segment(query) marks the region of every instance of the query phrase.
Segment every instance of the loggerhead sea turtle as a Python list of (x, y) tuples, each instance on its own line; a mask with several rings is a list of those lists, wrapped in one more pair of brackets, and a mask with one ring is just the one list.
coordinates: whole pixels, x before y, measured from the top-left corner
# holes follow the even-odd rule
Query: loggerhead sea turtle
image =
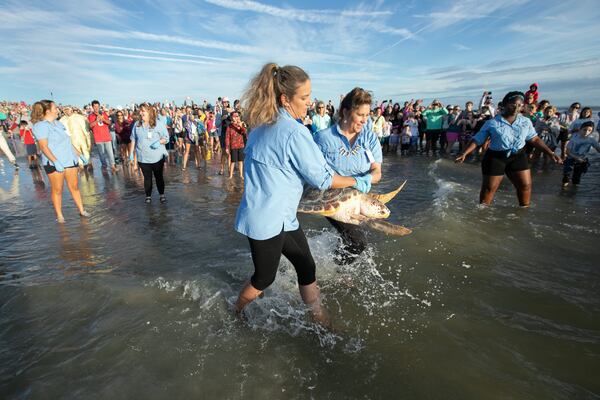
[(406, 180), (398, 189), (386, 194), (366, 194), (352, 188), (334, 189), (322, 191), (315, 189), (305, 189), (299, 205), (298, 212), (322, 215), (346, 223), (370, 227), (388, 234), (400, 236), (411, 234), (411, 230), (405, 227), (389, 223), (381, 220), (387, 218), (391, 212), (385, 204), (395, 197), (406, 184)]

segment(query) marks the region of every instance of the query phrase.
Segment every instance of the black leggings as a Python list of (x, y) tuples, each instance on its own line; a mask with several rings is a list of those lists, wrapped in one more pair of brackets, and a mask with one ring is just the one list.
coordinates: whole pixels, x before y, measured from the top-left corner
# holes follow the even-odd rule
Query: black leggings
[(316, 281), (315, 273), (316, 267), (305, 236), (301, 228), (296, 229), (298, 230), (287, 232), (283, 231), (276, 236), (265, 240), (256, 240), (248, 237), (255, 271), (251, 279), (251, 284), (256, 289), (262, 291), (272, 284), (275, 278), (278, 269), (281, 253), (292, 263), (296, 271), (299, 285), (309, 285)]
[(164, 159), (162, 159), (155, 163), (145, 163), (137, 162), (142, 172), (144, 179), (144, 187), (145, 193), (147, 197), (151, 196), (152, 190), (152, 174), (154, 174), (158, 191), (160, 195), (164, 194), (164, 189), (165, 185), (164, 182), (163, 173)]
[(437, 145), (440, 138), (441, 130), (430, 130), (426, 131), (426, 150), (429, 151), (433, 151), (433, 152), (437, 151)]
[(345, 223), (326, 217), (326, 218), (336, 230), (340, 233), (343, 244), (343, 248), (336, 250), (337, 259), (335, 261), (343, 265), (353, 262), (365, 249), (367, 245), (367, 240), (365, 231), (357, 225)]

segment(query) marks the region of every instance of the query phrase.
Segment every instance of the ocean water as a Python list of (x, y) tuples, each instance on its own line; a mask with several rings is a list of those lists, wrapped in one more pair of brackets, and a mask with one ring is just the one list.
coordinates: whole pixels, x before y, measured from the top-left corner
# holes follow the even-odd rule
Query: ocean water
[(166, 170), (168, 204), (143, 204), (142, 177), (134, 172), (102, 173), (99, 167), (79, 180), (89, 219), (80, 220), (67, 191), (64, 196), (65, 226), (55, 224), (46, 175), (23, 169), (16, 174), (6, 160), (0, 164), (0, 398), (45, 399), (219, 398), (334, 399), (579, 399), (600, 397), (600, 156), (591, 156), (592, 165), (579, 188), (560, 189), (561, 167), (535, 170), (532, 208), (519, 209), (511, 183), (504, 181), (491, 208), (477, 205), (481, 173), (477, 163), (457, 165), (447, 159), (389, 156), (384, 161), (383, 180), (373, 191), (388, 192), (406, 179), (408, 185), (389, 205), (392, 213), (388, 221), (412, 228), (411, 236), (390, 237), (375, 231), (369, 233), (370, 248), (352, 265), (340, 267), (332, 261), (339, 237), (322, 217), (299, 215), (317, 264), (317, 276), (334, 329), (313, 324), (298, 294), (293, 267), (283, 258), (276, 282), (247, 309), (247, 322), (234, 318), (230, 307), (253, 268), (246, 239), (231, 229), (242, 190), (241, 181), (218, 176), (214, 159), (205, 169)]

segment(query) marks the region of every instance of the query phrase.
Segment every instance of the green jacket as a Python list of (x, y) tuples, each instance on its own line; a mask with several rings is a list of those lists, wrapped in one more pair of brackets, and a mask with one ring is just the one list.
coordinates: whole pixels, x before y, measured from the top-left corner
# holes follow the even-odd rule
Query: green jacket
[(426, 120), (426, 126), (427, 130), (438, 130), (442, 129), (442, 117), (448, 113), (448, 109), (441, 107), (436, 109), (428, 109), (423, 112), (422, 115)]

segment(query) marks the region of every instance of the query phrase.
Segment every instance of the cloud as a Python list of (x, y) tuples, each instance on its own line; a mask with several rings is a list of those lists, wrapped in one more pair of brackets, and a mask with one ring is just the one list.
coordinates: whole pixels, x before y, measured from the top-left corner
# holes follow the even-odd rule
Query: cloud
[(332, 10), (322, 9), (314, 10), (291, 8), (284, 8), (268, 5), (254, 1), (248, 0), (204, 0), (208, 3), (221, 7), (236, 10), (257, 12), (281, 18), (297, 20), (303, 22), (315, 23), (332, 22), (334, 18), (343, 17), (379, 17), (394, 14), (390, 11), (380, 11), (350, 10)]
[(453, 3), (448, 9), (438, 11), (434, 11), (424, 14), (418, 14), (412, 15), (416, 18), (426, 19), (428, 30), (437, 30), (458, 24), (484, 18), (506, 18), (500, 13), (504, 10), (511, 10), (513, 7), (525, 4), (529, 0), (506, 0), (502, 1), (480, 0), (465, 0)]
[(453, 46), (456, 49), (460, 51), (467, 51), (471, 50), (471, 48), (462, 44), (458, 43), (454, 43)]
[[(407, 37), (412, 37), (413, 35), (407, 28), (397, 28), (386, 26), (381, 18), (382, 17), (393, 15), (391, 11), (366, 10), (362, 9), (334, 10), (320, 9), (316, 10), (292, 8), (291, 7), (285, 8), (273, 6), (250, 0), (205, 0), (207, 3), (224, 8), (241, 11), (250, 11), (269, 15), (274, 17), (310, 23), (335, 23), (342, 19), (360, 19), (366, 28), (374, 30), (381, 33), (385, 33)], [(378, 20), (374, 22), (368, 18), (378, 17)]]
[(88, 54), (92, 54), (104, 56), (109, 56), (129, 58), (148, 60), (164, 61), (169, 62), (194, 63), (192, 64), (216, 64), (210, 61), (196, 60), (177, 58), (167, 57), (151, 56), (147, 56), (136, 54), (117, 53), (115, 52), (101, 51), (81, 49), (75, 49), (74, 51), (79, 53)]
[(166, 55), (182, 57), (186, 57), (202, 59), (217, 61), (230, 61), (227, 58), (215, 57), (200, 55), (185, 53), (179, 53), (159, 51), (140, 48), (133, 48), (117, 46), (94, 44), (83, 43), (80, 45), (84, 46), (104, 49), (115, 50), (120, 50), (134, 52), (140, 52), (145, 53)]

